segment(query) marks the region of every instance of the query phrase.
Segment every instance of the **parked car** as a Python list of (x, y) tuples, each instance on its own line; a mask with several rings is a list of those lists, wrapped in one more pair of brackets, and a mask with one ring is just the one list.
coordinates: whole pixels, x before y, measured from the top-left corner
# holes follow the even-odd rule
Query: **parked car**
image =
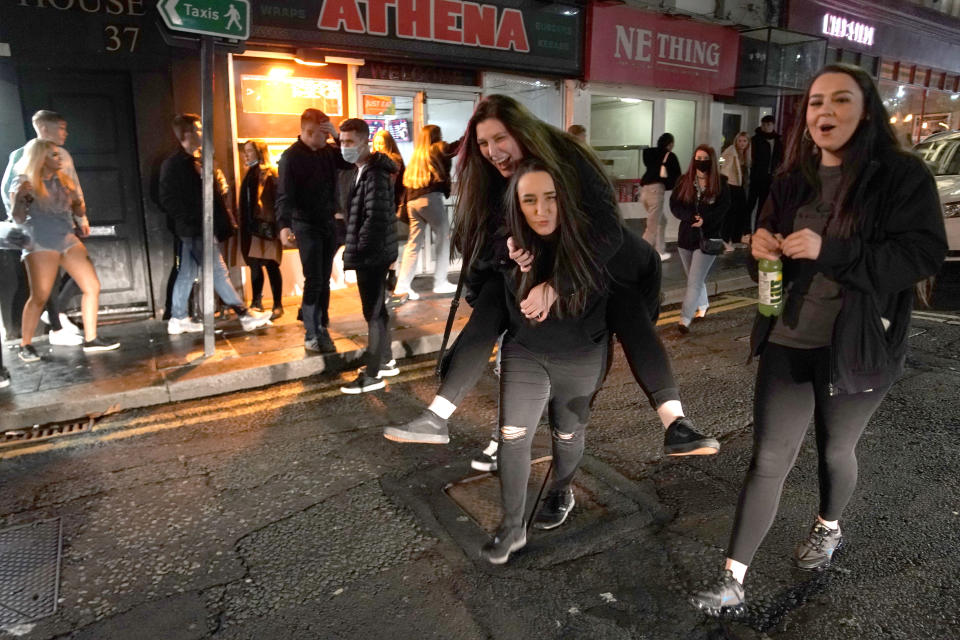
[(948, 259), (960, 261), (960, 130), (933, 134), (914, 146), (914, 150), (929, 166), (935, 177), (944, 213), (949, 249)]

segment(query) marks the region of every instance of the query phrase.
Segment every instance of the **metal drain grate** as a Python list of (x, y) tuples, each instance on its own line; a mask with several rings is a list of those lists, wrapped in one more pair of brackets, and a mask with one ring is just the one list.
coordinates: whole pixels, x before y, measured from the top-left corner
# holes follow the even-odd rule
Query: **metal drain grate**
[(42, 440), (59, 436), (76, 434), (90, 431), (97, 420), (93, 416), (81, 420), (62, 423), (56, 423), (45, 425), (37, 425), (33, 427), (21, 429), (14, 429), (6, 431), (0, 439), (0, 445)]
[(62, 543), (62, 525), (60, 517), (13, 527), (0, 531), (0, 627), (36, 619), (54, 614), (57, 609)]

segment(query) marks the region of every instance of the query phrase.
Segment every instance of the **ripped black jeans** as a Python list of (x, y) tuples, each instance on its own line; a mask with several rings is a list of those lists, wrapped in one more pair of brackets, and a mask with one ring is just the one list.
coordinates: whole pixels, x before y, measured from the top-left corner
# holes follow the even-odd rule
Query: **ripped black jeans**
[(549, 416), (552, 435), (553, 464), (551, 490), (563, 490), (569, 486), (583, 456), (585, 430), (591, 411), (591, 403), (602, 382), (606, 366), (608, 343), (606, 337), (598, 344), (571, 351), (553, 354), (535, 353), (508, 338), (503, 345), (500, 383), (501, 405), (500, 413), (501, 439), (499, 454), (499, 468), (504, 526), (517, 527), (523, 525), (533, 437), (545, 406), (549, 401)]

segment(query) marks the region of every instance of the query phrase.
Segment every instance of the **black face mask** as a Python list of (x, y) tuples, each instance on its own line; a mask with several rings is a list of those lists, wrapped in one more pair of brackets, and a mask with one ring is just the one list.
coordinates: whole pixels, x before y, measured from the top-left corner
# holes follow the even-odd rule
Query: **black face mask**
[(711, 160), (695, 160), (694, 163), (695, 168), (700, 171), (706, 173), (710, 173), (711, 169)]

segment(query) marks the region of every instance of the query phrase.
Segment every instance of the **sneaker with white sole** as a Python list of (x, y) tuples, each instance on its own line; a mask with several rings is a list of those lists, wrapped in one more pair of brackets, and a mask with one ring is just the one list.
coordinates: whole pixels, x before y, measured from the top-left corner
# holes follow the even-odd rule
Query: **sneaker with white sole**
[(27, 345), (21, 345), (18, 349), (18, 356), (21, 361), (28, 363), (39, 361), (41, 357), (31, 343)]
[(382, 389), (386, 386), (385, 381), (378, 377), (374, 378), (366, 375), (362, 370), (358, 375), (356, 379), (340, 388), (341, 392), (345, 394), (360, 394)]
[(56, 346), (78, 346), (84, 343), (83, 336), (76, 333), (70, 332), (64, 325), (64, 328), (60, 330), (52, 330), (48, 332), (48, 338), (49, 344)]
[(383, 434), (385, 438), (397, 442), (431, 444), (445, 444), (449, 442), (449, 434), (447, 420), (440, 417), (430, 409), (426, 409), (416, 418), (402, 425), (384, 427)]
[(438, 294), (451, 294), (456, 292), (457, 286), (449, 282), (444, 282), (433, 287), (433, 293)]
[(497, 456), (499, 445), (498, 440), (491, 440), (486, 448), (479, 454), (472, 459), (470, 465), (475, 470), (487, 472), (494, 472), (498, 469)]
[(84, 341), (83, 346), (83, 351), (86, 353), (90, 353), (110, 351), (118, 349), (121, 345), (118, 341), (107, 339), (99, 336), (89, 341)]
[(834, 559), (835, 553), (844, 546), (844, 539), (838, 525), (837, 529), (831, 529), (818, 520), (814, 524), (807, 538), (801, 541), (795, 549), (794, 562), (798, 568), (810, 571), (819, 571), (828, 567)]
[(492, 564), (497, 565), (505, 564), (508, 560), (511, 553), (520, 549), (526, 545), (526, 527), (522, 525), (518, 527), (508, 527), (502, 524), (492, 539), (483, 545), (480, 551), (481, 558)]
[(243, 330), (247, 332), (253, 331), (265, 325), (270, 322), (271, 312), (263, 311), (258, 311), (254, 309), (247, 309), (245, 313), (239, 317)]
[(398, 376), (400, 372), (395, 359), (391, 359), (387, 363), (382, 364), (378, 372), (378, 378)]
[(420, 295), (416, 292), (411, 289), (410, 290), (400, 291), (394, 291), (394, 296), (406, 296), (406, 300), (411, 301), (420, 300)]
[(549, 530), (558, 527), (563, 524), (575, 505), (575, 499), (572, 488), (549, 491), (541, 505), (534, 519), (533, 526), (538, 529)]
[[(65, 330), (70, 333), (80, 335), (82, 332), (69, 318), (65, 313), (59, 313), (58, 317), (61, 325), (61, 330)], [(45, 309), (41, 315), (41, 321), (48, 326), (50, 325), (49, 314)]]
[(3, 367), (0, 367), (0, 388), (4, 388), (9, 386), (11, 382), (11, 378), (9, 373), (7, 369)]
[(702, 590), (694, 593), (690, 599), (692, 605), (710, 616), (717, 617), (742, 614), (746, 609), (745, 604), (745, 594), (743, 586), (735, 578), (730, 570), (725, 570), (715, 582), (707, 586)]
[(203, 324), (192, 320), (190, 317), (180, 319), (171, 317), (167, 324), (167, 331), (168, 335), (179, 335), (183, 333), (195, 333), (203, 331)]

